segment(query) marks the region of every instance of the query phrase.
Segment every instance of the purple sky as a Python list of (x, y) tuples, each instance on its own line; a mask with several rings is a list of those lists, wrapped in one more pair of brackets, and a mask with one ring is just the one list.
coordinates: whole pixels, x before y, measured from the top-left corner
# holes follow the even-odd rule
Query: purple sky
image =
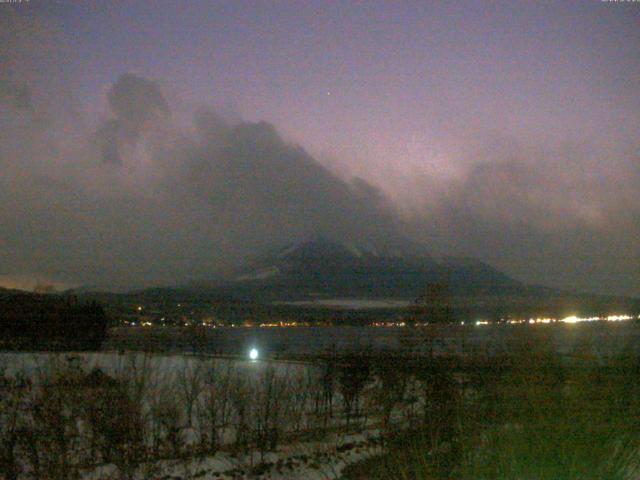
[[(21, 46), (23, 61), (7, 78), (27, 78), (35, 90), (61, 86), (48, 97), (63, 98), (87, 131), (96, 130), (113, 115), (105, 95), (121, 74), (129, 73), (156, 81), (171, 108), (172, 135), (181, 136), (190, 129), (192, 113), (204, 104), (245, 121), (268, 121), (289, 142), (297, 143), (345, 182), (357, 175), (382, 191), (412, 237), (427, 244), (435, 254), (471, 255), (491, 263), (522, 280), (601, 292), (640, 295), (640, 194), (640, 3), (588, 1), (536, 2), (357, 2), (65, 1), (33, 0), (16, 5), (0, 4), (0, 16), (12, 10), (13, 31), (31, 32), (36, 46)], [(0, 276), (37, 273), (62, 278), (71, 283), (100, 282), (61, 262), (24, 262), (0, 266)], [(178, 264), (149, 282), (165, 282), (179, 269), (181, 281), (189, 277)], [(69, 128), (63, 127), (55, 135), (70, 143)], [(39, 41), (52, 53), (42, 55)], [(18, 55), (5, 47), (4, 55)], [(6, 233), (5, 242), (17, 245)], [(121, 276), (115, 269), (108, 278)]]

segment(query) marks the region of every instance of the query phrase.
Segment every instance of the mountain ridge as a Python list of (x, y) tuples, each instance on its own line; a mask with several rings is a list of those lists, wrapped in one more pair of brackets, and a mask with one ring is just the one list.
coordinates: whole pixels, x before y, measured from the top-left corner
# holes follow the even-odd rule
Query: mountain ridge
[(426, 248), (407, 243), (407, 248), (397, 244), (393, 249), (363, 247), (322, 237), (313, 238), (289, 245), (258, 256), (228, 282), (246, 290), (255, 289), (264, 291), (273, 290), (274, 296), (278, 292), (288, 298), (324, 295), (361, 296), (372, 298), (395, 298), (414, 299), (421, 295), (430, 284), (438, 283), (445, 284), (455, 293), (471, 292), (486, 290), (505, 292), (524, 287), (522, 283), (509, 277), (486, 263), (471, 259), (451, 257), (436, 259), (426, 252)]

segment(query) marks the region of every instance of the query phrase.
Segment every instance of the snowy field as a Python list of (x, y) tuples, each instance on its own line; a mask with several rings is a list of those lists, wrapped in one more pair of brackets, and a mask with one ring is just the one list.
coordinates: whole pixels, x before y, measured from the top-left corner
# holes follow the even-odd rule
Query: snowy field
[[(378, 388), (372, 374), (358, 381), (360, 369), (331, 369), (318, 365), (284, 362), (217, 359), (184, 355), (156, 355), (137, 353), (57, 353), (0, 353), (0, 389), (3, 393), (0, 417), (1, 441), (12, 451), (13, 475), (5, 466), (4, 478), (37, 478), (45, 471), (57, 478), (111, 479), (116, 478), (230, 479), (235, 478), (337, 478), (344, 467), (380, 451), (380, 418), (373, 402)], [(400, 407), (389, 416), (396, 422), (405, 422)]]
[(89, 372), (97, 368), (109, 376), (116, 377), (129, 374), (138, 370), (144, 370), (147, 380), (160, 388), (176, 383), (180, 375), (190, 371), (201, 371), (208, 367), (220, 371), (232, 371), (249, 379), (255, 380), (269, 370), (285, 377), (304, 374), (310, 367), (306, 365), (290, 362), (241, 360), (220, 358), (212, 359), (190, 355), (177, 354), (167, 355), (130, 352), (124, 353), (87, 353), (81, 352), (49, 353), (0, 352), (0, 367), (8, 377), (21, 373), (35, 381), (53, 376), (57, 370), (66, 368), (71, 365), (76, 365)]
[[(42, 478), (103, 480), (110, 479), (321, 479), (339, 478), (344, 467), (381, 452), (383, 437), (421, 421), (427, 416), (425, 394), (432, 387), (428, 361), (420, 356), (412, 366), (394, 356), (327, 356), (307, 362), (272, 360), (290, 353), (306, 356), (329, 352), (430, 352), (435, 360), (446, 352), (458, 357), (489, 358), (519, 341), (536, 338), (540, 345), (551, 346), (569, 363), (576, 354), (598, 359), (631, 350), (638, 352), (640, 328), (636, 321), (611, 324), (491, 326), (441, 326), (423, 329), (335, 327), (242, 329), (215, 329), (194, 341), (183, 331), (159, 328), (119, 330), (109, 341), (102, 353), (0, 353), (0, 442), (3, 447), (0, 478), (19, 480)], [(464, 380), (454, 375), (446, 381), (460, 389)], [(252, 347), (260, 351), (257, 362), (247, 359)], [(175, 351), (180, 353), (144, 353), (134, 349)], [(234, 357), (213, 356), (212, 351), (238, 355)]]

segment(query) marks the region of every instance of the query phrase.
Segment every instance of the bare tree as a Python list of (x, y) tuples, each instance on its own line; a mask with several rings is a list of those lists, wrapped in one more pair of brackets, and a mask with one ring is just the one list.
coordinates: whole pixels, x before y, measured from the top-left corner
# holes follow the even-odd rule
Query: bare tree
[(185, 443), (184, 432), (183, 410), (178, 403), (173, 387), (169, 385), (158, 391), (157, 400), (154, 404), (152, 410), (152, 414), (153, 422), (157, 423), (160, 429), (160, 451), (161, 455), (177, 458), (182, 454)]
[(255, 442), (261, 456), (261, 461), (264, 461), (264, 454), (269, 450), (275, 449), (282, 433), (286, 426), (282, 424), (283, 417), (283, 413), (286, 409), (286, 405), (283, 405), (285, 398), (285, 388), (286, 382), (285, 377), (278, 376), (273, 366), (269, 366), (260, 376), (254, 392), (253, 415), (254, 424), (253, 427)]
[(370, 378), (370, 369), (368, 357), (363, 355), (357, 355), (346, 359), (345, 362), (340, 365), (339, 376), (340, 391), (342, 395), (344, 403), (344, 411), (346, 419), (346, 424), (347, 430), (350, 426), (351, 418), (360, 416), (360, 401), (362, 393), (366, 384)]
[(403, 401), (409, 380), (407, 369), (397, 361), (397, 357), (392, 358), (384, 356), (377, 359), (373, 367), (377, 382), (374, 401), (381, 409), (381, 418), (383, 431), (388, 432), (391, 425), (391, 416), (395, 406)]
[(317, 371), (313, 368), (308, 368), (303, 371), (294, 373), (287, 378), (284, 395), (289, 399), (288, 406), (286, 413), (290, 421), (294, 433), (299, 434), (304, 429), (308, 427), (309, 402), (314, 392), (314, 383), (318, 382)]
[(32, 437), (37, 443), (37, 458), (36, 462), (39, 468), (51, 478), (68, 479), (74, 479), (78, 477), (76, 449), (80, 440), (78, 420), (80, 413), (78, 409), (80, 393), (78, 386), (80, 372), (77, 366), (73, 365), (66, 369), (56, 369), (51, 377), (41, 384), (34, 399), (32, 413)]
[(203, 366), (201, 361), (197, 360), (189, 360), (184, 363), (182, 367), (177, 373), (177, 386), (181, 392), (186, 414), (186, 425), (189, 429), (193, 426), (194, 408), (199, 398), (203, 391)]
[(140, 474), (147, 475), (152, 475), (153, 469), (146, 468), (149, 458), (146, 443), (153, 420), (148, 410), (149, 400), (158, 394), (157, 380), (149, 354), (136, 354), (127, 357), (117, 373), (117, 378), (120, 388), (117, 394), (118, 402), (116, 406), (125, 424), (124, 430), (125, 434), (116, 436), (121, 440), (115, 444), (119, 450), (115, 463), (119, 470), (122, 478), (129, 480)]
[(136, 403), (135, 398), (131, 396), (132, 388), (121, 381), (106, 379), (98, 384), (89, 386), (85, 390), (83, 398), (84, 408), (85, 435), (90, 437), (92, 451), (97, 450), (102, 461), (116, 464), (124, 476), (146, 458), (144, 436), (146, 432), (142, 404)]
[(4, 368), (0, 373), (0, 476), (7, 480), (17, 480), (21, 469), (17, 451), (25, 424), (26, 420), (25, 410), (27, 410), (31, 391), (31, 382), (21, 374), (11, 378), (4, 376)]
[(230, 399), (233, 411), (233, 422), (235, 426), (235, 444), (236, 450), (244, 450), (248, 447), (250, 427), (250, 405), (252, 395), (251, 386), (246, 378), (236, 371), (231, 380), (229, 389)]
[(230, 365), (222, 368), (217, 365), (216, 361), (212, 361), (205, 368), (203, 376), (204, 386), (204, 394), (201, 402), (198, 402), (198, 413), (201, 441), (205, 449), (210, 453), (215, 453), (222, 440), (223, 433), (229, 424), (232, 414), (231, 391), (235, 371)]

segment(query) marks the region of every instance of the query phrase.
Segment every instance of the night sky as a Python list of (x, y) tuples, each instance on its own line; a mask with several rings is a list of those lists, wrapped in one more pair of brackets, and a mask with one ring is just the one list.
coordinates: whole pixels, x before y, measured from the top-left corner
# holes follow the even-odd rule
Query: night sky
[(394, 245), (406, 237), (424, 244), (433, 255), (474, 256), (523, 281), (594, 292), (640, 296), (640, 3), (592, 0), (552, 2), (394, 2), (24, 1), (0, 4), (0, 285), (23, 286), (35, 280), (115, 289), (187, 283), (231, 271), (256, 253), (319, 233), (358, 246)]

